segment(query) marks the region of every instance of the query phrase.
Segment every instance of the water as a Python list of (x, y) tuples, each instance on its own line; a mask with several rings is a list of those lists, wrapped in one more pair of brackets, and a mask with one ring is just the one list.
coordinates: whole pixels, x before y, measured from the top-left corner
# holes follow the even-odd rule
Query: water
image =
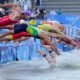
[(50, 67), (50, 65), (44, 60), (46, 59), (37, 59), (30, 61), (25, 61), (13, 62), (5, 64), (0, 65), (0, 80), (79, 80), (80, 78), (80, 51), (78, 50), (74, 50), (70, 52), (65, 52), (65, 55), (62, 51), (62, 55), (60, 56), (56, 56), (57, 62), (56, 66), (52, 67)]

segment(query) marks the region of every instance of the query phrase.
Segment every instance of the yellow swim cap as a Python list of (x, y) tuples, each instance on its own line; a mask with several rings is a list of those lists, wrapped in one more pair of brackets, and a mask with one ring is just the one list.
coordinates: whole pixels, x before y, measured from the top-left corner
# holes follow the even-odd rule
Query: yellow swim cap
[(30, 19), (29, 24), (34, 26), (35, 24), (36, 26), (36, 20), (31, 20)]

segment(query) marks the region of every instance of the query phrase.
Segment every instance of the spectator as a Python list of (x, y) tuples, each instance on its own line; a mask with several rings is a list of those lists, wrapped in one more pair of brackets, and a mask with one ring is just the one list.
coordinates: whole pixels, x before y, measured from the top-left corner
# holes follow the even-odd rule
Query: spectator
[(46, 15), (46, 11), (43, 7), (42, 9), (42, 6), (38, 6), (37, 2), (35, 5), (35, 9), (34, 7), (33, 12), (34, 17), (36, 17), (38, 19), (43, 20)]
[(40, 6), (38, 7), (38, 11), (39, 15), (35, 18), (43, 20), (45, 18), (46, 14), (46, 10)]

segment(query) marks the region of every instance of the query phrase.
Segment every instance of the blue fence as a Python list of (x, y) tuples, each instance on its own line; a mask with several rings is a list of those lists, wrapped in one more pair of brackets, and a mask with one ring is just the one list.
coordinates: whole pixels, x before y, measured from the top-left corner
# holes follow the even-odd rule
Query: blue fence
[[(53, 20), (59, 21), (61, 24), (71, 24), (76, 25), (74, 26), (79, 26), (80, 22), (80, 16), (78, 15), (52, 15), (48, 14), (46, 18), (48, 21), (48, 19)], [(73, 23), (74, 23), (75, 24), (73, 24)]]
[(30, 39), (26, 41), (23, 41), (23, 42), (18, 45), (20, 46), (16, 45), (18, 46), (12, 46), (11, 42), (10, 44), (9, 42), (6, 46), (2, 45), (4, 44), (0, 45), (0, 63), (4, 63), (9, 62), (15, 60), (30, 60), (34, 58), (41, 57), (38, 53), (37, 55), (37, 50), (42, 49), (41, 45), (40, 44), (39, 40), (38, 40), (35, 42), (33, 38)]
[[(6, 48), (1, 42), (0, 45), (0, 63), (4, 63), (16, 60), (32, 60), (33, 58), (37, 58), (41, 57), (38, 53), (37, 55), (37, 50), (43, 50), (44, 48), (43, 49), (39, 41), (39, 40), (34, 41), (34, 38), (32, 38), (26, 41), (21, 42), (19, 46), (15, 46), (13, 47), (11, 43), (8, 43), (6, 46)], [(64, 15), (58, 15), (52, 16), (54, 15), (49, 15), (45, 18), (48, 19), (55, 20), (60, 22), (62, 24), (68, 24), (73, 25), (69, 27), (71, 27), (75, 26), (79, 28), (80, 26), (79, 27), (80, 23), (80, 16), (76, 16)], [(61, 50), (65, 51), (68, 49), (64, 47), (64, 44), (57, 44), (57, 48), (59, 49), (63, 49)], [(67, 50), (72, 50), (68, 47), (69, 49)], [(69, 31), (70, 33), (70, 30)]]

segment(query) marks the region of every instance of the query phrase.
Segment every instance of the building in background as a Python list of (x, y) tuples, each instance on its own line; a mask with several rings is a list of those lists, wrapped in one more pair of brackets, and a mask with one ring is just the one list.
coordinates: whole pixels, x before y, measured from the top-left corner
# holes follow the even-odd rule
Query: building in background
[(44, 7), (48, 12), (53, 10), (59, 13), (60, 15), (62, 13), (63, 14), (76, 15), (80, 15), (80, 0), (42, 0), (41, 5), (44, 6)]

